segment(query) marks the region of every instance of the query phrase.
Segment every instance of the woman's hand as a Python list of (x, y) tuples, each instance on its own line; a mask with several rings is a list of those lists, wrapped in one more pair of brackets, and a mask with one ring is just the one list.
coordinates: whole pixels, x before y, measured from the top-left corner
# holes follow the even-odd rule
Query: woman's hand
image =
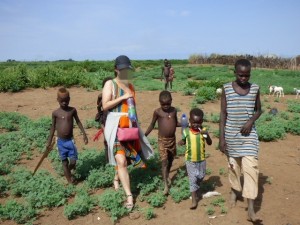
[(131, 94), (133, 93), (127, 92), (122, 96), (123, 98), (123, 100), (125, 100), (134, 96)]

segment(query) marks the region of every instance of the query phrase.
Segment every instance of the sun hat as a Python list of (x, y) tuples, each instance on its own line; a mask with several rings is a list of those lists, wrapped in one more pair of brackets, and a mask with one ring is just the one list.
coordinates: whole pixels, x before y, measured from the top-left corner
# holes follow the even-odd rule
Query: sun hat
[(121, 69), (130, 68), (128, 69), (133, 69), (133, 67), (132, 67), (130, 59), (126, 56), (125, 55), (122, 55), (118, 56), (115, 60), (115, 65), (116, 69), (121, 70)]

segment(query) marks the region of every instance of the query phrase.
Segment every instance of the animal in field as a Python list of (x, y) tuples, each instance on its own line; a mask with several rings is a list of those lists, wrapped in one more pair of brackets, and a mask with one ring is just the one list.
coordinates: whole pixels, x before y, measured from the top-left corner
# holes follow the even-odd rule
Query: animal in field
[(283, 88), (278, 86), (271, 85), (270, 87), (269, 85), (269, 94), (270, 96), (273, 92), (273, 96), (276, 94), (277, 97), (284, 97), (284, 95)]
[(300, 93), (300, 89), (294, 88), (294, 91), (296, 95), (296, 97), (297, 99)]

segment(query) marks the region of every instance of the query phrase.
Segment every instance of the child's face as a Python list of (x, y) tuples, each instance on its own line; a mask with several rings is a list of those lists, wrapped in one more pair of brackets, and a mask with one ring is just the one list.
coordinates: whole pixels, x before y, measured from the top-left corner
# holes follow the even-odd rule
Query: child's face
[(195, 130), (199, 130), (199, 127), (200, 129), (203, 122), (203, 118), (199, 116), (195, 115), (191, 115), (190, 120), (189, 118), (191, 128)]
[(59, 104), (62, 109), (66, 109), (68, 106), (70, 101), (70, 97), (68, 96), (58, 96), (57, 100)]
[(235, 73), (236, 77), (236, 80), (239, 85), (243, 85), (247, 84), (250, 78), (251, 74), (251, 67), (242, 66), (238, 66), (236, 69)]
[(161, 107), (163, 111), (167, 111), (171, 108), (172, 100), (173, 99), (168, 98), (166, 99), (161, 99), (160, 102)]

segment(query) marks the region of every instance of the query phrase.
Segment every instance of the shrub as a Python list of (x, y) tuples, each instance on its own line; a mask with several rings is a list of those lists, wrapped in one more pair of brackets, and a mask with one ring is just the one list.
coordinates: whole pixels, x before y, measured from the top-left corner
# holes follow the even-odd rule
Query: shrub
[(147, 201), (151, 206), (155, 207), (159, 207), (163, 206), (167, 199), (165, 195), (161, 192), (158, 192), (150, 194), (150, 196), (148, 196)]
[(25, 224), (23, 223), (29, 222), (34, 219), (37, 214), (37, 212), (32, 206), (27, 203), (19, 203), (14, 200), (8, 200), (4, 206), (0, 205), (0, 218), (8, 219), (13, 220), (19, 224)]
[(99, 196), (98, 201), (98, 205), (108, 213), (111, 217), (113, 221), (115, 221), (123, 216), (128, 214), (128, 210), (123, 206), (124, 199), (124, 195), (122, 191), (106, 190), (104, 193)]
[(95, 204), (95, 201), (88, 193), (83, 187), (82, 189), (80, 189), (75, 197), (74, 202), (65, 206), (64, 209), (64, 215), (70, 220), (75, 218), (78, 216), (82, 216), (86, 215), (91, 211)]

